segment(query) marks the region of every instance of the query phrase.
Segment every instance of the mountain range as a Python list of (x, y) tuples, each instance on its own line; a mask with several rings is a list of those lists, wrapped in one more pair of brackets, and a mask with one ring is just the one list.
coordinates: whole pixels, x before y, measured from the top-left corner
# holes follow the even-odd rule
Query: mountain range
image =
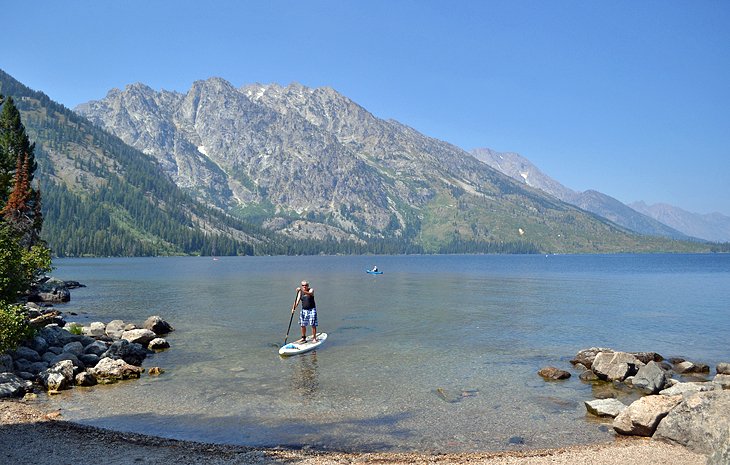
[(661, 236), (685, 240), (695, 238), (717, 242), (730, 242), (730, 217), (717, 213), (705, 215), (687, 212), (679, 208), (665, 204), (649, 206), (642, 202), (637, 202), (627, 205), (608, 195), (592, 190), (577, 193), (544, 173), (527, 159), (516, 153), (510, 152), (498, 152), (485, 147), (470, 151), (476, 158), (505, 174), (530, 186), (551, 194), (559, 199), (608, 219), (633, 231), (643, 234)]
[[(103, 99), (82, 104), (73, 112), (0, 72), (0, 92), (15, 97), (29, 134), (36, 142), (46, 213), (46, 237), (57, 253), (68, 255), (97, 254), (94, 241), (104, 244), (108, 255), (171, 253), (257, 253), (565, 252), (704, 251), (707, 245), (639, 234), (501, 173), (454, 145), (424, 135), (396, 121), (380, 119), (333, 89), (254, 84), (237, 88), (219, 77), (195, 82), (187, 93), (156, 91), (140, 83), (113, 90)], [(125, 238), (122, 244), (113, 243), (117, 237)]]

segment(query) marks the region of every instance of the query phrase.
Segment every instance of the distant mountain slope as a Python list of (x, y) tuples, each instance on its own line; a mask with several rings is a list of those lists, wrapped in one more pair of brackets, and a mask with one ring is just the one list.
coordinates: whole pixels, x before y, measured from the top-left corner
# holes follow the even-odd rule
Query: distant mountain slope
[(718, 213), (704, 214), (692, 213), (670, 205), (664, 204), (655, 204), (650, 206), (643, 202), (636, 202), (629, 205), (630, 207), (643, 214), (651, 217), (657, 220), (689, 235), (710, 241), (721, 242), (730, 242), (730, 217)]
[(262, 249), (281, 253), (287, 247), (269, 232), (231, 217), (221, 211), (213, 210), (191, 198), (165, 176), (160, 176), (160, 167), (155, 159), (140, 152), (40, 93), (30, 89), (0, 70), (0, 93), (14, 97), (29, 136), (36, 142), (36, 156), (39, 166), (36, 176), (41, 182), (44, 219), (43, 236), (55, 253), (62, 256), (95, 255), (218, 254), (250, 254), (257, 242)]
[(640, 211), (632, 208), (609, 196), (594, 190), (589, 190), (581, 193), (571, 190), (548, 176), (541, 171), (528, 160), (518, 154), (509, 152), (497, 152), (487, 148), (480, 148), (472, 151), (473, 156), (507, 175), (528, 185), (544, 191), (556, 197), (561, 200), (596, 214), (626, 228), (641, 234), (666, 237), (676, 239), (691, 239), (688, 235)]
[(411, 244), (428, 252), (495, 251), (603, 252), (637, 250), (665, 250), (678, 244), (638, 237), (625, 230), (522, 184), (480, 162), (458, 147), (423, 135), (399, 122), (380, 120), (355, 103), (330, 88), (312, 89), (296, 84), (285, 86), (252, 84), (238, 89), (220, 77), (195, 82), (186, 94), (153, 90), (142, 84), (129, 85), (123, 90), (111, 90), (104, 99), (81, 105), (75, 110), (136, 148), (155, 157), (165, 174), (201, 201), (294, 238), (332, 240), (347, 238), (365, 242), (400, 240), (404, 247)]
[(331, 89), (310, 89), (299, 85), (234, 87), (222, 79), (195, 82), (188, 93), (156, 92), (141, 84), (110, 92), (106, 99), (79, 108), (94, 124), (0, 71), (0, 92), (15, 98), (30, 138), (35, 141), (45, 216), (44, 236), (59, 255), (256, 254), (463, 252), (595, 252), (705, 250), (697, 244), (637, 236), (620, 227), (520, 183), (485, 165), (455, 146), (425, 136), (397, 122), (381, 120)]

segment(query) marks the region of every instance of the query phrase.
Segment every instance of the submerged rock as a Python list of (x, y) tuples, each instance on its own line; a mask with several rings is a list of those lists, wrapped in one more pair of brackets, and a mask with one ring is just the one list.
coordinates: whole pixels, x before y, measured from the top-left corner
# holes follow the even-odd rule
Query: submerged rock
[(545, 367), (538, 371), (538, 375), (542, 377), (547, 380), (561, 380), (565, 379), (570, 378), (571, 374), (568, 372), (552, 366), (547, 366), (549, 367)]

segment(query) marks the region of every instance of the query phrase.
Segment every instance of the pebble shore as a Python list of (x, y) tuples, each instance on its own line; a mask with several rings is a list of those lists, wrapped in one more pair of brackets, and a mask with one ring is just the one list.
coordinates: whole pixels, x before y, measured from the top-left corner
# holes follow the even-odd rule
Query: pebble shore
[(536, 465), (570, 465), (574, 464), (623, 465), (638, 463), (645, 465), (698, 465), (706, 463), (706, 458), (683, 447), (648, 439), (620, 438), (610, 443), (556, 449), (510, 452), (442, 454), (402, 453), (354, 453), (305, 450), (258, 449), (239, 446), (217, 445), (167, 439), (131, 433), (119, 432), (84, 426), (64, 421), (60, 412), (43, 410), (44, 403), (34, 405), (16, 400), (0, 400), (0, 463), (18, 463), (40, 465), (57, 465), (61, 463), (85, 463), (95, 457), (105, 457), (105, 462), (126, 465), (172, 463), (186, 465), (200, 464), (217, 465), (290, 464), (311, 465), (362, 464), (376, 463), (383, 465), (428, 464), (448, 465), (457, 464)]

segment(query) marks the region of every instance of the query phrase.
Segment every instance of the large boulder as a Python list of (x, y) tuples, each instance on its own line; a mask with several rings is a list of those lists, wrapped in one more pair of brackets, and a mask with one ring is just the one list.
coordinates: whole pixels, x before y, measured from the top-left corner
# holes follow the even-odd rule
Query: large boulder
[(630, 353), (622, 352), (599, 352), (596, 356), (592, 364), (592, 369), (600, 379), (611, 381), (623, 381), (628, 377), (636, 374), (643, 363)]
[(120, 339), (122, 334), (125, 330), (126, 324), (121, 320), (113, 320), (106, 325), (105, 331), (107, 336), (113, 339)]
[(39, 330), (38, 335), (39, 336), (46, 340), (49, 346), (62, 346), (69, 342), (73, 341), (72, 335), (70, 332), (56, 325), (49, 325), (44, 327)]
[(13, 397), (19, 397), (30, 391), (32, 388), (32, 382), (23, 379), (12, 373), (4, 372), (0, 374), (0, 398)]
[(84, 347), (82, 343), (77, 341), (73, 341), (63, 346), (63, 352), (72, 354), (78, 357), (80, 355), (84, 352)]
[(159, 316), (154, 315), (147, 318), (147, 319), (143, 324), (143, 328), (153, 331), (157, 335), (164, 335), (174, 330), (174, 328), (166, 321)]
[[(683, 445), (696, 452), (707, 455), (718, 454), (730, 457), (730, 391), (712, 391), (708, 392), (701, 392), (686, 396), (684, 400), (664, 418), (657, 429), (654, 438)], [(730, 463), (726, 461), (708, 462), (709, 463)]]
[(570, 361), (574, 365), (580, 364), (584, 366), (588, 369), (591, 369), (593, 362), (595, 359), (596, 355), (602, 352), (612, 353), (614, 349), (606, 348), (602, 348), (593, 347), (581, 350), (576, 354), (575, 358)]
[(132, 343), (124, 339), (113, 342), (108, 350), (101, 355), (102, 358), (121, 359), (130, 364), (140, 366), (147, 355), (147, 350), (140, 344), (136, 343)]
[(103, 355), (107, 351), (109, 346), (105, 343), (101, 341), (96, 341), (89, 345), (84, 348), (84, 354), (93, 354), (99, 356)]
[(716, 367), (716, 372), (719, 374), (723, 374), (730, 375), (730, 363), (726, 363), (722, 362), (724, 363), (719, 363)]
[(87, 336), (94, 337), (94, 338), (101, 337), (106, 335), (106, 325), (102, 322), (93, 322), (86, 326), (82, 327), (82, 333)]
[(683, 396), (646, 396), (637, 400), (624, 410), (614, 419), (613, 426), (614, 430), (621, 434), (651, 437), (662, 419), (675, 407), (681, 402)]
[(43, 338), (39, 336), (35, 336), (26, 342), (26, 346), (34, 350), (40, 354), (46, 352), (49, 346), (48, 342)]
[(720, 385), (723, 389), (730, 390), (730, 375), (726, 374), (718, 374), (714, 377), (713, 382), (716, 384)]
[(40, 354), (36, 351), (27, 347), (21, 346), (11, 353), (14, 359), (23, 359), (27, 360), (31, 362), (36, 362), (41, 360)]
[(158, 336), (152, 331), (147, 329), (134, 329), (132, 330), (124, 331), (120, 338), (128, 341), (132, 343), (137, 343), (142, 345), (146, 347), (149, 343)]
[(652, 360), (645, 365), (639, 368), (638, 372), (634, 376), (632, 380), (632, 385), (645, 394), (656, 394), (664, 388), (666, 383), (666, 373), (656, 362)]
[(60, 303), (70, 301), (70, 292), (64, 281), (62, 281), (56, 278), (47, 278), (35, 284), (33, 289), (28, 297), (28, 301), (33, 302), (41, 302)]
[(64, 389), (69, 388), (73, 385), (74, 377), (74, 364), (69, 360), (62, 360), (54, 365), (50, 368), (42, 372), (38, 375), (38, 379), (47, 390), (51, 392), (59, 391)]
[(104, 358), (99, 361), (95, 367), (89, 369), (88, 373), (94, 377), (99, 384), (110, 384), (118, 381), (135, 378), (139, 378), (141, 373), (144, 371), (141, 367), (131, 365), (120, 359), (115, 360), (110, 358)]

